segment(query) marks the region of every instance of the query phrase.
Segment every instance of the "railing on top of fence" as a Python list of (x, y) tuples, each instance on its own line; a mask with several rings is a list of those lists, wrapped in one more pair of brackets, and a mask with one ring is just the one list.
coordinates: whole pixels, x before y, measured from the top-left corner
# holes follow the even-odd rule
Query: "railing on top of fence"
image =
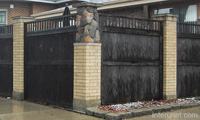
[(25, 32), (37, 32), (41, 31), (52, 30), (62, 28), (71, 27), (76, 26), (76, 14), (72, 14), (70, 15), (60, 16), (54, 17), (43, 19), (39, 19), (35, 21), (27, 22), (25, 24)]
[(115, 15), (103, 14), (99, 14), (100, 26), (103, 27), (115, 27), (128, 28), (144, 30), (158, 31), (162, 31), (162, 21), (154, 20), (144, 19), (131, 17)]
[(200, 24), (196, 24), (182, 23), (178, 23), (177, 26), (177, 31), (178, 33), (182, 33), (189, 34), (187, 33), (192, 34), (200, 34)]
[(0, 26), (0, 35), (9, 35), (13, 34), (13, 25), (7, 25), (3, 26)]

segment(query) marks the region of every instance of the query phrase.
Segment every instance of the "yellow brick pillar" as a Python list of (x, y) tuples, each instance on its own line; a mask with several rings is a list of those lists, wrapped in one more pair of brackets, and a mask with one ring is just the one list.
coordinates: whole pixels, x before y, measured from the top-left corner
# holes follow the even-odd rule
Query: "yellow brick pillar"
[(98, 20), (99, 20), (99, 16), (97, 12), (97, 7), (102, 5), (99, 4), (83, 2), (84, 3), (75, 4), (74, 6), (75, 8), (76, 6), (78, 15), (77, 16), (77, 28), (76, 39), (76, 43), (74, 43), (74, 90), (73, 105), (73, 109), (77, 111), (85, 111), (87, 107), (91, 107), (98, 106), (101, 104), (101, 55), (101, 47)]
[(159, 15), (153, 16), (154, 19), (159, 20), (163, 20), (163, 99), (168, 99), (166, 100), (172, 99), (176, 99), (177, 97), (177, 17), (178, 17), (177, 15), (167, 14), (161, 14), (163, 15)]
[(24, 22), (29, 22), (27, 21), (34, 20), (30, 17), (26, 17), (18, 16), (17, 17), (13, 17), (13, 93), (12, 95), (13, 99), (19, 100), (23, 100), (24, 98)]

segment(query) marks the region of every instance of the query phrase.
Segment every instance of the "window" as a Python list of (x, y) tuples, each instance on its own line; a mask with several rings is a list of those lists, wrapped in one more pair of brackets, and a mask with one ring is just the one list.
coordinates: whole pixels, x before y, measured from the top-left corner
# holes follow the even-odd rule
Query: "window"
[(0, 9), (0, 26), (6, 25), (7, 23), (7, 10), (5, 9)]
[(170, 8), (160, 9), (154, 10), (154, 14), (163, 14), (167, 13), (174, 14), (178, 15), (178, 22), (184, 23), (182, 22), (189, 23), (195, 23), (197, 20), (197, 5), (190, 5), (188, 6), (178, 7)]

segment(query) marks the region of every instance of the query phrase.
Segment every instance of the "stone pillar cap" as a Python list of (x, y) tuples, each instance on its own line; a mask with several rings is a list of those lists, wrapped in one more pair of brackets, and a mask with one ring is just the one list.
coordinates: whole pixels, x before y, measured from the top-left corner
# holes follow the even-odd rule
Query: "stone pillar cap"
[(165, 14), (159, 14), (151, 16), (154, 18), (161, 17), (174, 17), (178, 18), (178, 15), (172, 14), (167, 14), (169, 13)]
[(22, 16), (14, 16), (16, 17), (12, 17), (13, 20), (22, 19), (34, 19), (34, 17)]
[(103, 6), (103, 4), (97, 3), (86, 2), (83, 2), (79, 3), (73, 5), (74, 8), (83, 7), (99, 7)]

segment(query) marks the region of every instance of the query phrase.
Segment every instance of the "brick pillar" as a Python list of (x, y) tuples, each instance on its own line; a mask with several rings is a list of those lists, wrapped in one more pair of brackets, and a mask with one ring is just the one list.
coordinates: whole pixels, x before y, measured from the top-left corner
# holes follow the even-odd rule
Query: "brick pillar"
[(83, 2), (83, 3), (76, 4), (72, 7), (76, 7), (78, 15), (77, 16), (77, 28), (76, 39), (76, 43), (74, 43), (74, 90), (73, 109), (77, 111), (85, 111), (86, 108), (89, 107), (99, 106), (101, 103), (101, 99), (100, 101), (101, 95), (100, 96), (101, 90), (101, 47), (98, 22), (99, 18), (97, 11), (97, 7), (100, 6), (99, 4)]
[(176, 99), (177, 97), (177, 59), (177, 17), (179, 16), (175, 15), (167, 14), (163, 14), (161, 15), (157, 15), (153, 16), (154, 19), (159, 20), (163, 20), (163, 99), (168, 99), (166, 100), (172, 99)]
[(13, 99), (19, 100), (23, 100), (24, 98), (24, 22), (29, 22), (27, 21), (33, 20), (29, 17), (28, 17), (16, 16), (18, 17), (13, 17), (13, 93), (12, 95)]

